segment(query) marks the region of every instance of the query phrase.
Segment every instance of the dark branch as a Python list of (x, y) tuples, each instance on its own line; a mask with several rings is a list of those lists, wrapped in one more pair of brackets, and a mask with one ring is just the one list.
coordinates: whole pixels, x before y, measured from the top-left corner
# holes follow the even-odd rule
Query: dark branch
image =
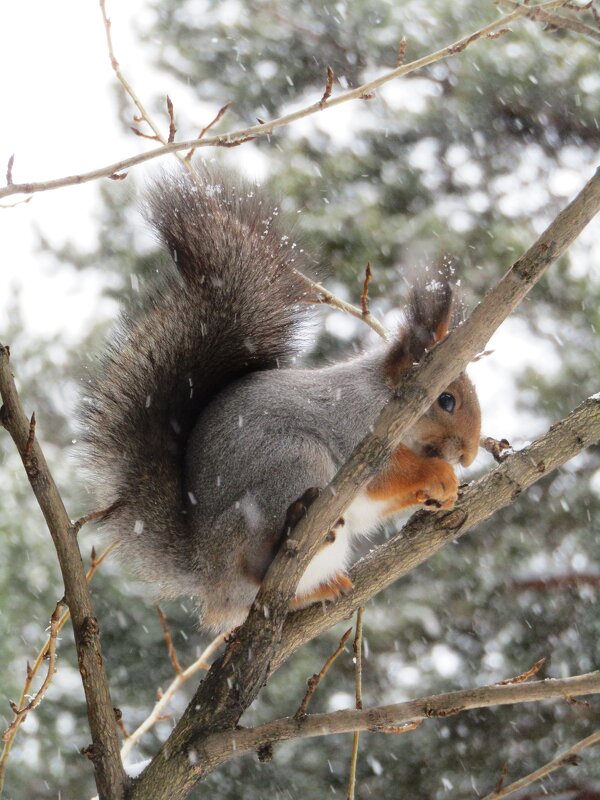
[(98, 624), (95, 618), (85, 571), (72, 525), (35, 435), (34, 419), (28, 421), (19, 399), (9, 364), (9, 348), (0, 344), (0, 394), (4, 404), (0, 410), (0, 420), (13, 439), (21, 457), (32, 488), (43, 513), (57, 553), (65, 588), (65, 599), (71, 614), (80, 671), (86, 699), (88, 717), (92, 738), (92, 757), (98, 791), (102, 800), (122, 800), (126, 780), (119, 754), (119, 744), (114, 713), (101, 651)]
[(334, 712), (309, 715), (299, 722), (294, 716), (266, 723), (256, 728), (216, 734), (208, 739), (202, 752), (207, 764), (212, 764), (214, 760), (222, 761), (254, 750), (258, 747), (295, 739), (359, 731), (386, 732), (391, 726), (406, 725), (411, 726), (397, 731), (402, 732), (412, 729), (413, 724), (428, 719), (444, 718), (476, 708), (595, 694), (600, 694), (600, 671), (563, 679), (549, 679), (527, 683), (504, 685), (497, 684), (446, 693), (400, 703), (360, 710), (350, 709)]

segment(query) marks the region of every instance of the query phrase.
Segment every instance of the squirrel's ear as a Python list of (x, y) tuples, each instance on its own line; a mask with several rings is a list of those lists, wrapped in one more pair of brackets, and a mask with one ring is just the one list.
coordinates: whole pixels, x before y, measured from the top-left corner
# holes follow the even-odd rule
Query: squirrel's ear
[(426, 352), (447, 336), (451, 327), (453, 312), (453, 295), (452, 288), (444, 275), (435, 278), (421, 281), (412, 287), (404, 313), (404, 320), (385, 360), (384, 366), (386, 379), (393, 386), (398, 384), (403, 373), (419, 362)]

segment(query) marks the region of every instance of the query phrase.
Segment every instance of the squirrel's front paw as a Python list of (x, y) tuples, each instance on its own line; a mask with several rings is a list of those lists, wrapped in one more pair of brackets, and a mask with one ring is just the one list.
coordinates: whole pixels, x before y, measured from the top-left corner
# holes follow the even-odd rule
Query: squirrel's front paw
[(458, 480), (451, 465), (442, 459), (430, 458), (423, 476), (423, 483), (416, 492), (416, 502), (423, 505), (428, 510), (434, 511), (452, 508), (457, 500), (458, 492)]

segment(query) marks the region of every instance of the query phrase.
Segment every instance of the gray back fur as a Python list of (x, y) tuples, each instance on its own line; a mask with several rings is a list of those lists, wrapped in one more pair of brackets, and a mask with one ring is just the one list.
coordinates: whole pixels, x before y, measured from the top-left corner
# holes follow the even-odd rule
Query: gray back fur
[(222, 176), (195, 178), (182, 174), (159, 178), (148, 192), (145, 213), (174, 262), (142, 298), (139, 308), (125, 311), (81, 406), (84, 451), (93, 479), (98, 506), (116, 506), (104, 524), (117, 539), (126, 558), (143, 577), (157, 581), (166, 594), (194, 591), (194, 582), (189, 569), (189, 539), (186, 515), (187, 493), (183, 484), (183, 459), (188, 436), (202, 410), (222, 388), (243, 375), (286, 365), (297, 350), (299, 325), (306, 316), (306, 305), (301, 305), (307, 286), (293, 271), (303, 267), (301, 256), (279, 229), (272, 207), (251, 187)]

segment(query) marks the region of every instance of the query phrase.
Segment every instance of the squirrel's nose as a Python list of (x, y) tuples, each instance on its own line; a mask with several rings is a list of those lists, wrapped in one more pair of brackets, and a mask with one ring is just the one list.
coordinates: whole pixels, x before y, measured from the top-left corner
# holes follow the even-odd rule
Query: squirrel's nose
[(473, 437), (471, 441), (464, 440), (462, 452), (460, 459), (460, 464), (465, 467), (469, 466), (475, 460), (479, 447), (479, 434), (477, 437)]

